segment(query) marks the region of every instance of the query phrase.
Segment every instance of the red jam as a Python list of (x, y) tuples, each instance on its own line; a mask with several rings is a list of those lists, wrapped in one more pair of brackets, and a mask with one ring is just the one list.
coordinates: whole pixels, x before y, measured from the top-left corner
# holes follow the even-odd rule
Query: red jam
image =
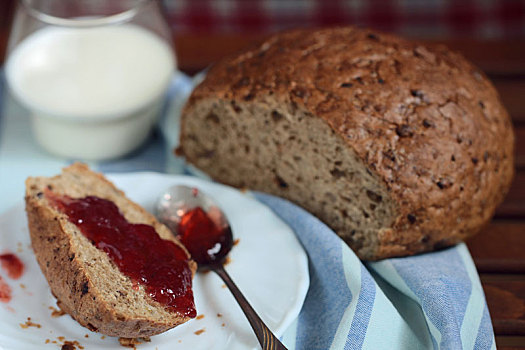
[(76, 199), (64, 196), (57, 196), (50, 193), (46, 196), (55, 204), (57, 208), (67, 215), (70, 221), (79, 227), (83, 234), (98, 248), (106, 252), (122, 273), (130, 277), (132, 281), (143, 285), (147, 293), (155, 300), (164, 305), (170, 310), (192, 318), (196, 317), (196, 312), (192, 289), (192, 273), (188, 266), (188, 258), (184, 250), (171, 241), (161, 239), (152, 226), (144, 224), (133, 224), (128, 222), (114, 203), (108, 200), (93, 196)]
[(2, 267), (7, 273), (10, 278), (15, 279), (20, 278), (24, 271), (24, 265), (20, 259), (14, 254), (10, 253), (6, 253), (1, 255), (0, 256), (0, 262)]
[(0, 277), (0, 302), (6, 303), (10, 301), (11, 299), (11, 289), (9, 285)]
[(202, 208), (197, 207), (185, 213), (182, 217), (177, 230), (180, 240), (188, 250), (195, 261), (200, 265), (210, 265), (216, 263), (220, 263), (232, 247), (232, 236), (229, 227), (225, 228), (221, 228)]

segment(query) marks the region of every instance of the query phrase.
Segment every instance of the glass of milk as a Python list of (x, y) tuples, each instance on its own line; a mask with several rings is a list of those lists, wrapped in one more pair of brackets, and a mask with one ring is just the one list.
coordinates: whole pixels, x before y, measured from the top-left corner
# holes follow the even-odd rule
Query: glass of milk
[(86, 160), (100, 160), (120, 157), (139, 147), (148, 137), (159, 113), (166, 92), (176, 68), (176, 62), (171, 43), (170, 31), (157, 0), (20, 0), (11, 32), (5, 69), (10, 92), (30, 112), (35, 138), (43, 148), (56, 155), (68, 158)]

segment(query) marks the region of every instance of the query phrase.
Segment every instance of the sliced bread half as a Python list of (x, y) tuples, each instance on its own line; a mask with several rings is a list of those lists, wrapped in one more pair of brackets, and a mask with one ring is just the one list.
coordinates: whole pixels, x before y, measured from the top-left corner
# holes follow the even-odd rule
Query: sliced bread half
[(143, 285), (123, 274), (106, 253), (95, 246), (69, 217), (53, 203), (52, 196), (61, 196), (69, 198), (82, 198), (93, 196), (113, 202), (129, 223), (151, 225), (162, 239), (173, 242), (185, 252), (187, 265), (192, 277), (196, 270), (196, 265), (190, 258), (188, 253), (167, 227), (158, 222), (154, 216), (128, 198), (109, 181), (100, 174), (93, 172), (84, 164), (76, 163), (64, 169), (60, 175), (53, 177), (31, 177), (26, 180), (26, 209), (32, 246), (39, 264), (60, 307), (83, 326), (106, 335), (130, 338), (151, 336), (168, 330), (189, 320), (191, 316), (168, 308), (153, 299), (146, 291)]

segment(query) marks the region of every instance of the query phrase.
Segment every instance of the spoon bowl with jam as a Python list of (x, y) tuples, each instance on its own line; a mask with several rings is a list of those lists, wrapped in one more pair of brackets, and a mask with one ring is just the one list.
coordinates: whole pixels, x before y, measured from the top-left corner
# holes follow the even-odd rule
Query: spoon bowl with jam
[(224, 268), (224, 264), (233, 244), (233, 236), (230, 224), (222, 211), (211, 198), (196, 188), (182, 185), (177, 185), (168, 189), (157, 202), (156, 214), (160, 221), (170, 228), (177, 236), (181, 243), (185, 246), (200, 269), (208, 269), (217, 273), (228, 287), (244, 312), (259, 341), (263, 350), (276, 349), (286, 349), (276, 336), (272, 333), (248, 302)]

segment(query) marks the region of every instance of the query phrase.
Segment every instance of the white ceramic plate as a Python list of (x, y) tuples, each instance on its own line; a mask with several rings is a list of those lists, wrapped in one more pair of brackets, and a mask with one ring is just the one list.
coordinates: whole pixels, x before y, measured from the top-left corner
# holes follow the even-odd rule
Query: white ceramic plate
[[(226, 268), (252, 305), (269, 327), (280, 337), (297, 316), (302, 306), (309, 284), (307, 257), (291, 229), (266, 207), (255, 200), (251, 196), (228, 187), (190, 177), (164, 175), (149, 173), (110, 175), (117, 186), (126, 192), (128, 196), (151, 211), (155, 201), (165, 189), (174, 184), (196, 186), (213, 197), (222, 208), (231, 222), (234, 238), (240, 240), (230, 253), (231, 261)], [(22, 203), (0, 216), (0, 254), (9, 250), (19, 256), (26, 266), (26, 271), (19, 280), (9, 279), (4, 271), (0, 269), (0, 274), (13, 290), (12, 300), (8, 303), (0, 303), (0, 347), (7, 350), (22, 349), (56, 349), (66, 341), (76, 341), (86, 349), (122, 349), (117, 339), (91, 332), (79, 325), (68, 316), (52, 317), (51, 307), (57, 306), (32, 252)], [(246, 319), (229, 291), (215, 273), (198, 273), (194, 281), (195, 301), (199, 317), (160, 335), (151, 337), (151, 342), (139, 345), (137, 349), (193, 349), (251, 349), (259, 347), (257, 341)], [(19, 325), (26, 323), (28, 317), (41, 327), (24, 328)]]

